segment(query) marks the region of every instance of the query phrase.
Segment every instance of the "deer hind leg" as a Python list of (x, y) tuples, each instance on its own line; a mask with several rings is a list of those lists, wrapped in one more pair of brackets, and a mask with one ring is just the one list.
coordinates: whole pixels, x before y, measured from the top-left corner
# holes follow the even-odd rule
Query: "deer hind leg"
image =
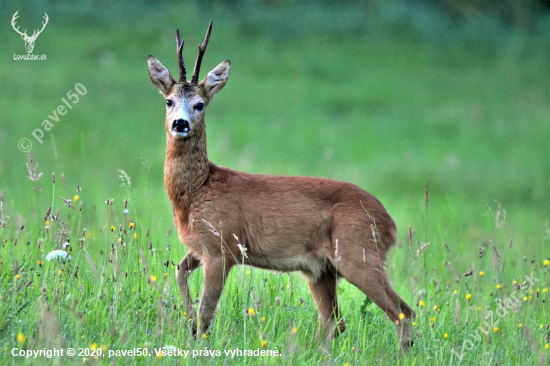
[(330, 339), (337, 336), (345, 330), (345, 324), (344, 320), (340, 318), (340, 314), (337, 301), (337, 275), (335, 270), (322, 273), (320, 277), (315, 279), (310, 274), (305, 273), (309, 287), (319, 313), (319, 334), (323, 335), (325, 339)]
[[(347, 263), (343, 263), (337, 268), (347, 280), (358, 288), (378, 306), (382, 309), (396, 326), (400, 343), (400, 350), (408, 351), (413, 342), (411, 331), (411, 321), (415, 318), (416, 314), (410, 307), (394, 290), (387, 279), (385, 272), (377, 256), (366, 256), (366, 260), (352, 258)], [(401, 312), (404, 316), (403, 320), (398, 318)]]
[(183, 299), (183, 303), (185, 310), (187, 313), (188, 318), (193, 319), (192, 326), (191, 324), (193, 336), (197, 334), (196, 315), (195, 310), (193, 305), (188, 283), (188, 278), (193, 271), (201, 265), (200, 260), (195, 257), (190, 251), (187, 254), (176, 267), (175, 276), (178, 287), (181, 295)]
[(217, 305), (221, 296), (226, 279), (232, 265), (229, 261), (224, 261), (222, 257), (213, 259), (211, 258), (205, 261), (203, 290), (199, 307), (200, 330), (201, 334), (206, 332), (211, 322), (216, 310)]

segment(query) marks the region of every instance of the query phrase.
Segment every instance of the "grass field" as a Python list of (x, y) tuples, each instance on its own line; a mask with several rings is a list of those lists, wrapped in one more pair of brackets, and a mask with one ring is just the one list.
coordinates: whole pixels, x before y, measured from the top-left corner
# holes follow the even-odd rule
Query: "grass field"
[[(303, 16), (281, 5), (271, 13), (255, 6), (244, 16), (223, 7), (176, 6), (139, 9), (114, 8), (103, 12), (92, 7), (71, 11), (56, 3), (39, 11), (8, 3), (2, 7), (0, 79), (0, 364), (111, 364), (346, 365), (379, 364), (428, 365), (544, 365), (550, 361), (550, 127), (550, 79), (548, 35), (544, 32), (503, 32), (484, 41), (471, 36), (468, 29), (452, 30), (433, 28), (383, 26), (371, 20), (382, 14), (368, 14), (369, 26), (363, 25), (360, 10), (339, 5), (332, 13), (312, 7)], [(203, 337), (193, 339), (174, 279), (175, 266), (187, 251), (177, 237), (163, 183), (164, 143), (164, 101), (149, 80), (145, 59), (152, 53), (176, 75), (174, 28), (185, 36), (184, 58), (192, 66), (209, 19), (215, 20), (212, 36), (202, 67), (201, 76), (227, 58), (233, 64), (228, 83), (207, 109), (209, 159), (217, 164), (247, 172), (325, 177), (354, 183), (378, 197), (397, 223), (400, 240), (387, 259), (387, 271), (398, 292), (416, 310), (415, 344), (408, 356), (399, 357), (395, 326), (354, 287), (343, 280), (338, 291), (340, 306), (348, 329), (331, 343), (316, 341), (317, 311), (301, 274), (276, 273), (243, 266), (232, 271), (211, 328)], [(19, 8), (21, 28), (39, 27), (43, 11), (49, 14), (49, 23), (37, 40), (34, 54), (47, 54), (47, 61), (17, 61), (11, 55), (26, 54), (23, 41), (7, 24)], [(76, 348), (77, 356), (25, 360), (12, 356), (12, 350), (39, 350)], [(79, 82), (87, 89), (64, 115), (53, 115)], [(278, 351), (280, 357), (234, 356), (223, 352), (238, 349)], [(162, 347), (189, 350), (188, 358), (151, 356)], [(45, 256), (67, 243), (71, 261), (48, 261)], [(149, 356), (108, 357), (109, 350), (147, 349)], [(191, 275), (192, 296), (200, 297), (202, 272)], [(17, 146), (22, 137), (31, 140), (33, 163)], [(404, 15), (395, 9), (386, 15), (397, 23)], [(101, 349), (105, 357), (90, 357), (90, 348)], [(193, 352), (208, 350), (215, 355), (193, 357)], [(43, 144), (30, 134), (43, 129)], [(54, 125), (49, 132), (43, 128), (45, 119)], [(60, 197), (71, 200), (72, 210)]]

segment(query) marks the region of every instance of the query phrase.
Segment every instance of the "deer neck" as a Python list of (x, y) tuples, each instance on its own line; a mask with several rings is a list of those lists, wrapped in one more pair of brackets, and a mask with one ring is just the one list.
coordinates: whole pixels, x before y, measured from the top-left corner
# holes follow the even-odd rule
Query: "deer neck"
[(164, 175), (165, 185), (169, 198), (176, 209), (183, 210), (182, 214), (186, 215), (193, 198), (198, 191), (203, 185), (208, 177), (209, 173), (209, 164), (207, 156), (206, 143), (206, 134), (203, 132), (186, 139), (177, 139), (167, 132), (167, 146)]

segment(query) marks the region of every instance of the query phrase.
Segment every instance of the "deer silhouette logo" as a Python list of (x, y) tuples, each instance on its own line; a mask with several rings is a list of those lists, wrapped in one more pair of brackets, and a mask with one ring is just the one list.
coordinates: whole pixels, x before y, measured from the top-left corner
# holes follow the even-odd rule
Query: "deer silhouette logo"
[(14, 30), (21, 35), (25, 43), (25, 47), (28, 54), (32, 53), (35, 45), (35, 42), (39, 34), (43, 31), (47, 24), (49, 19), (46, 13), (44, 17), (45, 21), (43, 24), (42, 29), (38, 31), (35, 29), (31, 37), (26, 34), (27, 29), (23, 32), (19, 31), (19, 26), (16, 27), (16, 20), (19, 16), (17, 10), (12, 19), (11, 23)]

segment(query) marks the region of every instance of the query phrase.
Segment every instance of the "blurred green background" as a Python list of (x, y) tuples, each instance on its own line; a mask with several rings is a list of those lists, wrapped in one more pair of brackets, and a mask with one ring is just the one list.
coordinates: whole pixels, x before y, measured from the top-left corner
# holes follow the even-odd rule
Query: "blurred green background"
[[(430, 190), (431, 228), (440, 236), (453, 227), (457, 243), (467, 241), (479, 227), (494, 227), (494, 212), (484, 225), (479, 220), (499, 203), (507, 210), (511, 236), (535, 245), (548, 244), (550, 196), (550, 127), (549, 1), (512, 1), (429, 1), (269, 1), (208, 2), (100, 1), (4, 1), (0, 3), (0, 177), (4, 214), (22, 221), (32, 219), (24, 212), (33, 212), (38, 221), (47, 208), (52, 189), (50, 173), (66, 175), (65, 189), (55, 193), (71, 197), (77, 184), (82, 187), (81, 200), (88, 207), (101, 205), (108, 198), (126, 199), (117, 169), (127, 172), (136, 191), (133, 204), (142, 206), (146, 219), (171, 228), (171, 211), (164, 191), (163, 172), (165, 144), (163, 100), (149, 80), (145, 59), (151, 53), (177, 75), (174, 32), (177, 27), (185, 39), (184, 58), (190, 68), (196, 57), (196, 45), (202, 41), (209, 20), (213, 18), (213, 32), (203, 63), (201, 77), (222, 61), (230, 58), (232, 65), (229, 81), (207, 111), (208, 152), (211, 161), (238, 170), (261, 173), (318, 176), (353, 182), (377, 196), (395, 218), (403, 239), (408, 226), (424, 227), (424, 183)], [(41, 145), (30, 135), (57, 107), (78, 82), (87, 87), (87, 94), (46, 134)], [(44, 12), (49, 16), (49, 24), (37, 39), (33, 54), (47, 54), (47, 61), (14, 61), (13, 55), (26, 54), (23, 41), (9, 24), (15, 11), (19, 11), (18, 25), (29, 30), (40, 28)], [(27, 181), (27, 155), (17, 149), (20, 138), (30, 138), (33, 158), (44, 175), (38, 183)], [(40, 184), (45, 201), (37, 207), (29, 191)]]

